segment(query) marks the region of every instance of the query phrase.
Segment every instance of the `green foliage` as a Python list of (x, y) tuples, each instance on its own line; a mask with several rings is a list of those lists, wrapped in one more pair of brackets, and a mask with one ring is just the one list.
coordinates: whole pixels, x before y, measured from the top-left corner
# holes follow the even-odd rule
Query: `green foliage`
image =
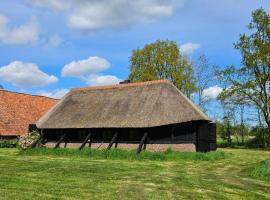
[(264, 160), (257, 164), (250, 170), (249, 175), (256, 178), (268, 181), (270, 181), (270, 160)]
[(267, 133), (267, 129), (259, 126), (257, 126), (252, 128), (249, 134), (255, 137), (252, 140), (248, 141), (248, 142), (247, 146), (250, 147), (258, 147), (262, 148), (264, 144), (261, 142), (265, 141), (265, 145), (267, 145), (264, 147), (269, 147), (270, 145), (270, 135), (265, 134)]
[(19, 140), (18, 145), (19, 148), (24, 150), (25, 149), (31, 148), (33, 144), (34, 145), (40, 138), (40, 134), (36, 131), (34, 131), (30, 133), (21, 137)]
[(246, 141), (242, 142), (238, 140), (234, 137), (233, 137), (231, 141), (232, 142), (229, 142), (225, 139), (221, 138), (217, 138), (217, 146), (220, 148), (224, 148), (228, 147), (233, 148), (257, 148), (261, 147), (256, 143), (254, 146), (250, 146), (249, 143), (251, 141), (247, 140), (244, 140)]
[[(238, 68), (231, 66), (228, 67), (219, 73), (219, 77), (225, 83), (226, 87), (220, 95), (220, 99), (234, 99), (239, 102), (245, 103), (246, 102), (251, 103), (257, 107), (261, 112), (267, 127), (268, 127), (268, 135), (270, 135), (270, 96), (268, 87), (270, 79), (270, 31), (270, 15), (266, 13), (263, 9), (257, 9), (252, 14), (252, 20), (247, 28), (251, 31), (250, 35), (241, 34), (239, 40), (235, 45), (235, 48), (239, 50), (242, 56), (242, 66)], [(267, 146), (263, 140), (264, 146)]]
[[(262, 139), (263, 135), (267, 133), (267, 129), (258, 126), (251, 128), (245, 125), (238, 124), (234, 126), (232, 125), (229, 126), (223, 123), (219, 122), (216, 123), (217, 131), (217, 141), (218, 147), (224, 147), (245, 148), (269, 148), (270, 146), (270, 136), (265, 137), (266, 145), (265, 147), (263, 146)], [(229, 135), (231, 136), (229, 141), (228, 136)], [(228, 130), (230, 133), (228, 134)], [(241, 137), (244, 136), (243, 138)]]
[(17, 144), (17, 141), (13, 140), (0, 140), (0, 148), (16, 148)]
[(133, 50), (132, 55), (130, 59), (130, 68), (129, 79), (134, 82), (139, 81), (147, 81), (161, 79), (168, 79), (179, 89), (189, 97), (192, 92), (196, 91), (196, 87), (193, 69), (190, 63), (186, 58), (182, 56), (176, 42), (167, 40), (163, 41), (158, 39), (155, 43), (147, 44), (141, 49)]
[(119, 149), (104, 150), (85, 148), (81, 150), (76, 149), (60, 148), (56, 149), (46, 148), (35, 148), (24, 151), (20, 151), (20, 155), (50, 155), (61, 156), (88, 157), (92, 159), (105, 159), (136, 160), (155, 160), (166, 161), (189, 160), (193, 160), (212, 161), (227, 158), (230, 154), (226, 154), (222, 151), (216, 151), (204, 153), (194, 152), (177, 152), (170, 150), (165, 151), (167, 152), (157, 152), (143, 151), (137, 155), (135, 151), (131, 151)]

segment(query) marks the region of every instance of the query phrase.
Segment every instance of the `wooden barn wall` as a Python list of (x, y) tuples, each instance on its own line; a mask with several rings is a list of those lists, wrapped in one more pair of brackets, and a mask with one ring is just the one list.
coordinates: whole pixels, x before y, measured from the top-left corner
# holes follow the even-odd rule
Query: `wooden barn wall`
[(207, 122), (201, 122), (198, 127), (197, 134), (197, 140), (196, 145), (197, 151), (204, 152), (213, 151), (211, 150), (216, 150), (217, 147), (216, 142), (216, 125), (215, 123)]
[(109, 128), (103, 129), (47, 129), (43, 130), (43, 134), (44, 142), (55, 142), (59, 140), (65, 133), (66, 135), (64, 142), (73, 143), (82, 143), (90, 132), (91, 134), (91, 143), (110, 143), (115, 133), (119, 133), (117, 139), (115, 142), (121, 144), (139, 144), (145, 132), (149, 133), (148, 134), (146, 142), (148, 144), (196, 144), (196, 151), (205, 152), (216, 150), (216, 125), (217, 124), (203, 121), (196, 121), (198, 122), (193, 122), (170, 125), (150, 128), (144, 129), (135, 128), (129, 129), (113, 129), (115, 128), (107, 129)]
[(67, 134), (65, 140), (72, 142), (82, 142), (90, 132), (91, 134), (92, 142), (110, 142), (113, 136), (117, 131), (118, 135), (118, 143), (139, 143), (145, 132), (148, 132), (147, 143), (151, 144), (168, 144), (175, 143), (173, 144), (192, 143), (196, 143), (196, 123), (184, 123), (182, 124), (170, 125), (151, 128), (145, 129), (51, 129), (43, 130), (44, 138), (48, 141), (57, 141), (63, 134)]

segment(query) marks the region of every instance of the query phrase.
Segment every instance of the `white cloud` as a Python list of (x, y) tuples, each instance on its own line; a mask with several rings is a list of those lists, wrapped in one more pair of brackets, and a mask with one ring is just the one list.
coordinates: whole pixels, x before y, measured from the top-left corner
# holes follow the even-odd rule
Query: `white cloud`
[(49, 0), (45, 1), (41, 0), (28, 0), (32, 5), (42, 7), (46, 7), (54, 10), (61, 11), (65, 11), (67, 14), (67, 24), (72, 28), (84, 31), (93, 31), (105, 28), (111, 28), (115, 27), (128, 26), (139, 22), (152, 22), (162, 17), (166, 17), (172, 15), (176, 7), (180, 7), (184, 5), (184, 0), (138, 0), (134, 1), (126, 0), (98, 0), (69, 0), (65, 1), (55, 0)]
[(17, 27), (12, 27), (8, 26), (8, 20), (5, 16), (0, 14), (0, 42), (6, 43), (9, 44), (32, 44), (38, 41), (40, 32), (39, 29), (38, 24), (35, 18), (30, 19), (28, 22)]
[(94, 56), (84, 60), (74, 61), (64, 66), (62, 70), (62, 76), (67, 77), (74, 77), (79, 78), (83, 80), (88, 84), (92, 86), (103, 85), (107, 85), (119, 83), (122, 80), (112, 75), (101, 75), (100, 73), (109, 68), (110, 67), (110, 63), (105, 59), (100, 57)]
[(32, 63), (27, 63), (19, 61), (15, 61), (13, 62), (12, 62), (8, 65), (0, 67), (0, 79), (2, 79), (13, 84), (14, 85), (21, 88), (25, 88), (38, 87), (45, 86), (49, 84), (55, 83), (58, 81), (57, 77), (53, 76), (54, 75), (49, 75), (40, 70), (37, 65), (36, 65)]
[(48, 44), (46, 45), (56, 47), (60, 46), (63, 42), (63, 40), (59, 35), (55, 34), (51, 36), (50, 36), (48, 40)]
[(173, 6), (170, 4), (161, 4), (156, 1), (143, 1), (141, 0), (137, 1), (133, 1), (115, 0), (113, 1), (101, 1), (91, 2), (85, 3), (80, 6), (76, 7), (68, 19), (68, 25), (73, 28), (83, 30), (94, 30), (111, 27), (115, 27), (128, 25), (132, 24), (136, 22), (150, 22), (160, 17), (169, 16), (173, 13)]
[(184, 44), (180, 46), (181, 53), (186, 54), (191, 54), (196, 50), (200, 48), (200, 44), (192, 43), (188, 43)]
[(88, 78), (90, 79), (87, 82), (89, 85), (94, 86), (108, 85), (117, 84), (122, 80), (116, 77), (117, 76), (108, 75), (98, 76), (100, 75), (95, 75)]
[(64, 0), (66, 1), (60, 0), (27, 0), (29, 3), (35, 6), (40, 7), (46, 7), (54, 10), (58, 10), (59, 11), (68, 9), (71, 5), (71, 0)]
[(208, 100), (216, 99), (220, 93), (221, 93), (223, 89), (220, 87), (216, 85), (211, 87), (210, 87), (204, 90), (203, 91), (202, 95), (203, 99)]
[(44, 91), (42, 90), (37, 92), (38, 95), (46, 96), (52, 98), (61, 99), (64, 95), (68, 93), (70, 91), (67, 89), (57, 89), (50, 92), (46, 91)]
[(107, 69), (110, 67), (110, 64), (106, 59), (95, 56), (96, 57), (89, 57), (88, 59), (76, 61), (72, 61), (72, 62), (64, 66), (62, 70), (62, 76), (69, 77), (73, 77), (84, 78), (90, 75), (92, 75), (98, 73)]

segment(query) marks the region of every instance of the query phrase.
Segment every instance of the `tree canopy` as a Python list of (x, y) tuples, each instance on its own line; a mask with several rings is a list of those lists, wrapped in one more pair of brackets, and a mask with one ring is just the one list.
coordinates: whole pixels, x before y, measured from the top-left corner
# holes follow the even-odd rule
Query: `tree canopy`
[(249, 35), (243, 34), (240, 35), (239, 41), (234, 44), (235, 48), (239, 50), (242, 56), (242, 67), (229, 66), (224, 70), (219, 73), (220, 77), (225, 83), (226, 87), (220, 96), (221, 99), (225, 99), (234, 96), (239, 102), (246, 101), (251, 102), (260, 110), (262, 114), (267, 127), (268, 127), (268, 134), (270, 134), (270, 96), (269, 92), (270, 72), (270, 15), (266, 13), (263, 9), (256, 9), (252, 14), (252, 19), (248, 26), (247, 26), (251, 33)]
[(161, 79), (166, 79), (170, 80), (173, 84), (185, 94), (190, 97), (192, 92), (196, 91), (196, 86), (195, 82), (194, 73), (191, 65), (187, 58), (182, 55), (181, 54), (176, 42), (167, 40), (163, 41), (158, 39), (155, 43), (147, 44), (141, 49), (133, 50), (132, 55), (130, 59), (130, 68), (129, 79), (134, 82), (139, 81), (145, 81)]

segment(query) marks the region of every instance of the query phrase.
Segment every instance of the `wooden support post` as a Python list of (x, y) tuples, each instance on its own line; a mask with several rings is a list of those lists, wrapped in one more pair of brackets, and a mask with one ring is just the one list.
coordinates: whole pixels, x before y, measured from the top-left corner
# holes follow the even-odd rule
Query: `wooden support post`
[(82, 144), (79, 148), (79, 150), (83, 149), (86, 144), (90, 138), (90, 143), (91, 141), (91, 133), (89, 133)]
[(92, 140), (91, 138), (89, 141), (88, 147), (91, 148)]
[(66, 135), (67, 134), (63, 134), (56, 144), (54, 148), (55, 149), (59, 147), (61, 142), (65, 139)]
[(117, 137), (115, 144), (115, 148), (117, 148), (119, 139)]
[(141, 140), (136, 153), (139, 154), (141, 152), (143, 144), (145, 143), (145, 141), (147, 138), (148, 133), (146, 132), (145, 132)]
[(143, 145), (143, 150), (147, 150), (146, 149), (148, 139), (147, 136)]
[(117, 138), (118, 134), (117, 132), (116, 132), (113, 137), (111, 141), (110, 142), (110, 143), (107, 148), (107, 150), (110, 150), (112, 146), (115, 142)]
[(100, 144), (97, 148), (98, 149), (102, 146), (104, 142), (102, 140)]

